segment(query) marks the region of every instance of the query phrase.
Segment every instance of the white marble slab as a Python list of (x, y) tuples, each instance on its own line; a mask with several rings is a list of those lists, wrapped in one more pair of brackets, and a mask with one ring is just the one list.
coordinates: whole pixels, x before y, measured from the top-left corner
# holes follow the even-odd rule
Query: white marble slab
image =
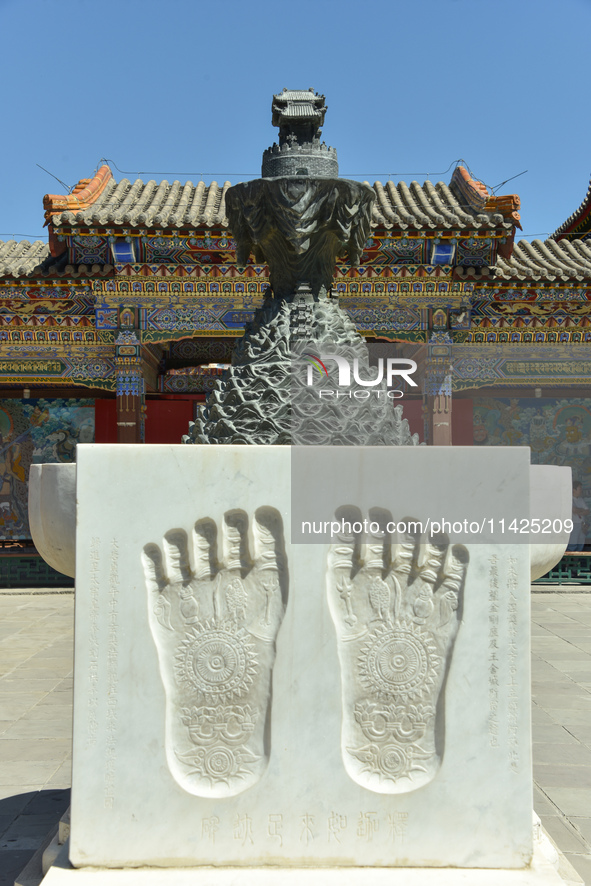
[[(290, 448), (80, 445), (78, 449), (77, 577), (74, 746), (70, 858), (75, 866), (359, 866), (524, 868), (532, 853), (529, 661), (529, 545), (475, 545), (419, 551), (418, 568), (412, 540), (401, 537), (385, 570), (379, 533), (370, 541), (361, 570), (347, 538), (330, 551), (323, 545), (290, 545), (291, 453)], [(400, 516), (425, 517), (420, 478), (442, 473), (467, 487), (463, 449), (392, 448), (391, 467), (398, 480), (398, 501), (378, 499), (369, 504)], [(529, 505), (529, 450), (480, 447), (478, 495), (502, 488), (507, 511)], [(219, 571), (209, 551), (215, 525), (218, 537)], [(368, 450), (350, 450), (364, 471)], [(248, 552), (242, 530), (248, 520)]]

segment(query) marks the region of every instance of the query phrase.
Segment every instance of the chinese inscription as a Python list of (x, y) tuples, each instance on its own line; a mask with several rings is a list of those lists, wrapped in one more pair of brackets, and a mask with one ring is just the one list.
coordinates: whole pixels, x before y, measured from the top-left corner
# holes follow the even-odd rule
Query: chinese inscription
[(105, 808), (112, 808), (114, 804), (115, 786), (115, 773), (117, 749), (116, 739), (117, 735), (118, 703), (118, 616), (119, 594), (119, 546), (117, 540), (113, 539), (111, 545), (111, 552), (109, 574), (108, 613), (108, 646), (107, 669), (107, 693), (105, 771), (105, 791), (104, 800)]
[(90, 599), (89, 612), (89, 662), (88, 685), (88, 725), (87, 748), (93, 747), (96, 743), (98, 724), (98, 669), (99, 647), (99, 576), (100, 540), (96, 537), (92, 537), (89, 556), (90, 562), (90, 580), (89, 595)]
[(507, 587), (508, 593), (507, 617), (508, 639), (508, 714), (507, 721), (509, 757), (511, 769), (517, 771), (519, 764), (518, 726), (519, 720), (517, 681), (517, 600), (516, 594), (517, 584), (516, 558), (510, 557), (508, 561)]
[(499, 666), (498, 649), (499, 625), (499, 574), (498, 557), (495, 553), (489, 559), (489, 587), (488, 604), (489, 632), (489, 653), (488, 657), (489, 673), (489, 715), (488, 719), (489, 747), (494, 748), (499, 747), (499, 722), (498, 718), (499, 696), (499, 681), (498, 676)]

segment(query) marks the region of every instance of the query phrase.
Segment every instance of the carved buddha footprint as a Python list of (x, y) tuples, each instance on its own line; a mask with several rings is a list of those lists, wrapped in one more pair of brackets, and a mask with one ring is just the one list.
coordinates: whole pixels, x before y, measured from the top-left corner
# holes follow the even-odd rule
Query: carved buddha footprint
[(208, 518), (199, 520), (193, 528), (190, 541), (184, 529), (173, 529), (165, 534), (162, 546), (147, 544), (141, 554), (148, 596), (150, 629), (156, 645), (166, 697), (166, 752), (169, 769), (180, 786), (190, 793), (205, 797), (233, 797), (259, 781), (269, 760), (272, 671), (276, 652), (275, 641), (284, 615), (288, 592), (288, 575), (280, 514), (272, 508), (257, 509), (252, 524), (253, 558), (250, 554), (248, 516), (240, 509), (225, 513), (222, 525), (222, 563), (218, 562), (216, 522)]
[[(342, 717), (341, 750), (346, 771), (357, 784), (379, 793), (402, 793), (412, 791), (432, 781), (441, 764), (444, 744), (444, 688), (460, 618), (464, 585), (469, 559), (467, 548), (441, 543), (419, 544), (419, 536), (411, 531), (395, 543), (385, 530), (392, 518), (388, 512), (375, 509), (368, 514), (373, 531), (363, 549), (360, 537), (351, 532), (343, 534), (329, 550), (327, 584), (329, 606), (336, 630), (342, 682)], [(343, 507), (336, 516), (352, 526), (361, 516), (357, 509)], [(412, 529), (414, 520), (403, 521)]]

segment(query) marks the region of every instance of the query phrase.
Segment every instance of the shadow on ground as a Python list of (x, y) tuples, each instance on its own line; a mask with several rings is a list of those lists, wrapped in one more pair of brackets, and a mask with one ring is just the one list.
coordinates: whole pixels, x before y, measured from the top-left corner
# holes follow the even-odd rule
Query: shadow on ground
[(70, 804), (70, 789), (65, 789), (32, 791), (11, 796), (0, 800), (0, 886), (13, 886), (14, 881), (43, 841), (51, 829), (56, 827), (60, 819)]

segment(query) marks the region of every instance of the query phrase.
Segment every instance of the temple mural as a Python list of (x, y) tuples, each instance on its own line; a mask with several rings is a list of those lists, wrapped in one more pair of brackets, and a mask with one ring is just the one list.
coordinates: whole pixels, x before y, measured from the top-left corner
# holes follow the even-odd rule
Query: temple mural
[(0, 399), (0, 540), (21, 540), (30, 538), (27, 510), (29, 469), (32, 463), (66, 463), (75, 461), (75, 450), (78, 442), (94, 443), (94, 399), (66, 399)]
[[(522, 445), (531, 447), (531, 464), (549, 464), (572, 467), (573, 480), (580, 480), (583, 486), (583, 498), (591, 503), (591, 399), (577, 398), (491, 398), (483, 397), (473, 399), (473, 445)], [(587, 539), (591, 538), (591, 524), (587, 529)]]
[(591, 489), (591, 399), (573, 398), (564, 399), (556, 398), (483, 398), (473, 399), (473, 445), (526, 445), (531, 447), (531, 464), (551, 464), (569, 466), (573, 469), (573, 478), (580, 480)]

